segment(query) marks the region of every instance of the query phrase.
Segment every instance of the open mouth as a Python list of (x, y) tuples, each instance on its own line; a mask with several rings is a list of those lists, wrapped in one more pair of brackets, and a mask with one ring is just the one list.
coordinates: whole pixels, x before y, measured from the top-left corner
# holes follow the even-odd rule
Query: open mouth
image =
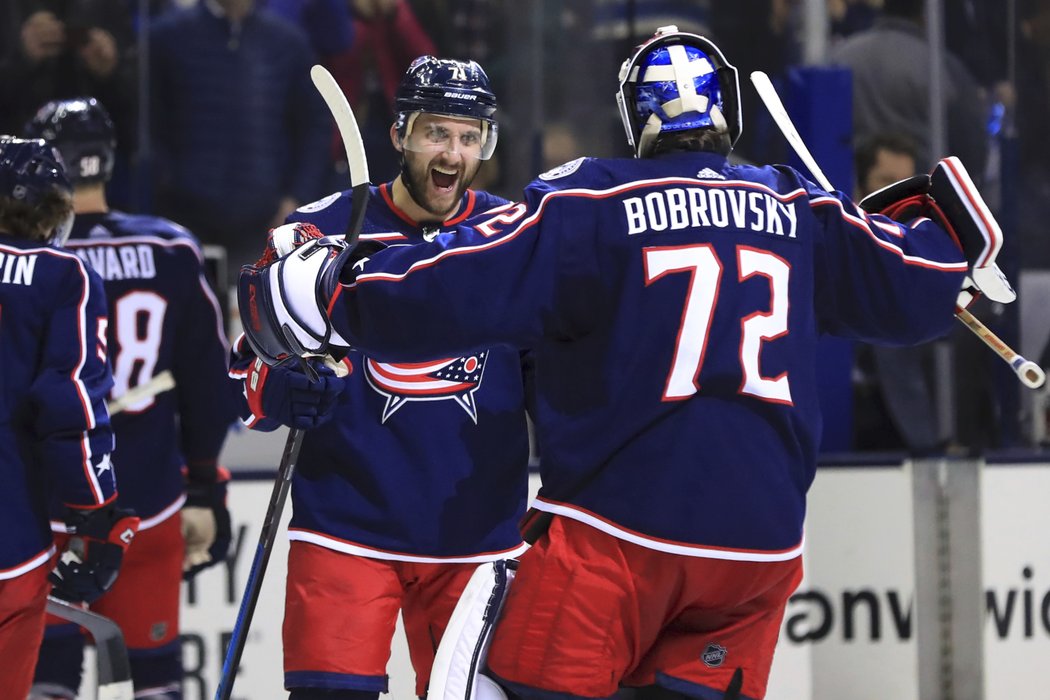
[(458, 171), (454, 170), (449, 171), (441, 168), (432, 168), (430, 172), (432, 182), (436, 188), (442, 191), (448, 192), (452, 190), (458, 178)]

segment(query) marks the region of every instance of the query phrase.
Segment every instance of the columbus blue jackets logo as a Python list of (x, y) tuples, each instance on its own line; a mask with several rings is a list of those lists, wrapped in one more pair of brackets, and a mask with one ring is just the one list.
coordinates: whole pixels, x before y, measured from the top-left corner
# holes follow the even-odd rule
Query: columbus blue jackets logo
[(701, 659), (706, 666), (713, 668), (721, 666), (726, 658), (727, 650), (725, 647), (715, 643), (708, 643), (701, 655)]
[(477, 424), (477, 411), (474, 394), (480, 387), (488, 352), (484, 351), (467, 357), (443, 359), (420, 363), (382, 363), (369, 358), (365, 364), (365, 375), (370, 385), (387, 400), (383, 410), (382, 423), (408, 402), (448, 400), (456, 402)]

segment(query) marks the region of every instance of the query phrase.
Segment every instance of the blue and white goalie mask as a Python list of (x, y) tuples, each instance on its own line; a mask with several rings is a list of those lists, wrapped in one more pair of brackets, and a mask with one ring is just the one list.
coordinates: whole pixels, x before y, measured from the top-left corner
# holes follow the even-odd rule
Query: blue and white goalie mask
[(658, 29), (655, 35), (637, 49), (633, 56), (623, 63), (619, 75), (620, 84), (617, 101), (629, 144), (633, 147), (637, 157), (648, 157), (658, 136), (662, 133), (707, 128), (728, 134), (731, 144), (735, 144), (742, 130), (742, 118), (740, 110), (738, 73), (712, 42), (699, 35), (679, 32), (674, 25)]

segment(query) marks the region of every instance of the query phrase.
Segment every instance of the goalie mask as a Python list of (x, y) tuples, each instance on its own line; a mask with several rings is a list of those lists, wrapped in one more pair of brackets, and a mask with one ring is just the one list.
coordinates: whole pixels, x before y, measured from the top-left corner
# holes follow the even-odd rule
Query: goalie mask
[(27, 137), (45, 139), (59, 150), (67, 169), (67, 175), (74, 184), (104, 182), (110, 179), (114, 168), (116, 143), (114, 126), (107, 112), (92, 96), (73, 99), (51, 101), (42, 106), (24, 130)]
[[(395, 100), (396, 119), (395, 126), (402, 147), (414, 151), (438, 151), (455, 147), (466, 155), (484, 160), (489, 159), (494, 151), (498, 136), (498, 125), (495, 119), (497, 103), (486, 74), (477, 62), (438, 58), (427, 55), (418, 58), (410, 65), (398, 88)], [(441, 130), (431, 130), (426, 133), (414, 133), (415, 119), (422, 112), (467, 120), (480, 120), (480, 129), (475, 133), (452, 133)]]
[(637, 49), (633, 56), (622, 63), (619, 76), (620, 84), (617, 101), (629, 144), (633, 147), (637, 158), (650, 155), (656, 137), (661, 133), (706, 128), (728, 134), (731, 144), (735, 144), (742, 130), (742, 117), (740, 109), (738, 72), (725, 58), (716, 45), (700, 35), (679, 32), (674, 25), (659, 28), (655, 35)]
[[(41, 139), (21, 139), (10, 136), (0, 136), (0, 197), (34, 211), (33, 220), (44, 224), (43, 232), (47, 241), (60, 245), (64, 244), (70, 233), (73, 221), (72, 187), (66, 175), (61, 157), (57, 150)], [(40, 236), (31, 231), (11, 231), (17, 235)], [(30, 229), (38, 224), (29, 224)]]

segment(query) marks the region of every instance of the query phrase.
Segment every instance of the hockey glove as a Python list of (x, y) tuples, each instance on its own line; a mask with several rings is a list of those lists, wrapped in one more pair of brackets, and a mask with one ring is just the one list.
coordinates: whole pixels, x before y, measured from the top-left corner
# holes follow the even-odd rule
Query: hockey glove
[(325, 237), (312, 224), (294, 223), (274, 228), (269, 235), (265, 252), (256, 264), (242, 267), (238, 283), (238, 302), (246, 339), (256, 355), (270, 366), (308, 355), (338, 354), (333, 348), (344, 348), (349, 345), (332, 327), (327, 307), (340, 282), (348, 282), (355, 272), (357, 264), (385, 245), (374, 241), (359, 242), (349, 249), (342, 239)]
[(256, 264), (242, 267), (238, 283), (238, 302), (246, 339), (257, 356), (270, 366), (310, 354), (322, 355), (327, 353), (330, 345), (348, 345), (333, 331), (327, 312), (327, 304), (338, 282), (339, 256), (347, 249), (342, 240), (320, 237), (316, 228), (307, 224), (287, 224), (272, 230), (265, 252)]
[(113, 584), (117, 577), (124, 553), (137, 533), (140, 521), (131, 510), (120, 509), (112, 503), (92, 510), (69, 508), (65, 520), (71, 536), (55, 567), (49, 576), (55, 596), (70, 601), (91, 603), (103, 595)]
[(289, 427), (303, 429), (315, 428), (327, 422), (332, 417), (332, 410), (347, 382), (334, 371), (331, 363), (322, 362), (320, 358), (310, 358), (309, 363), (317, 374), (317, 381), (312, 381), (302, 372), (290, 365), (269, 366), (257, 358), (252, 364), (245, 379), (245, 392), (251, 412), (258, 419), (269, 418)]
[(186, 487), (186, 500), (181, 512), (181, 525), (185, 546), (183, 568), (183, 578), (188, 581), (201, 571), (222, 562), (226, 559), (232, 538), (231, 518), (227, 506), (227, 487), (230, 477), (229, 471), (219, 466), (216, 481), (208, 483), (188, 479)]
[(929, 176), (920, 175), (892, 184), (869, 195), (860, 202), (861, 208), (870, 213), (879, 213), (903, 223), (922, 217), (929, 218), (944, 228), (960, 247), (970, 266), (970, 271), (957, 302), (962, 309), (974, 301), (980, 292), (995, 302), (1008, 303), (1016, 299), (1016, 294), (995, 262), (1003, 241), (1002, 232), (960, 161), (955, 156), (939, 161)]

